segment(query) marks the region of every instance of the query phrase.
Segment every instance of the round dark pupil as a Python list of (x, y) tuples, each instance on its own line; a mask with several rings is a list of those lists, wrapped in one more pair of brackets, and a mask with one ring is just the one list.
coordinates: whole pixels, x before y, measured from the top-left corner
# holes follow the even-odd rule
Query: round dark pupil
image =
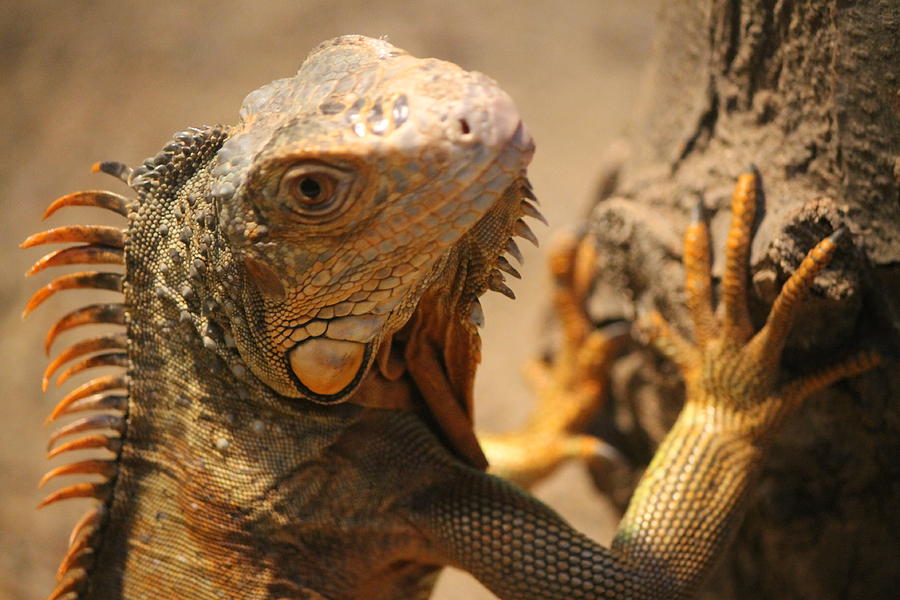
[(299, 188), (302, 194), (309, 199), (316, 199), (322, 192), (322, 188), (319, 182), (314, 179), (306, 177), (300, 181)]

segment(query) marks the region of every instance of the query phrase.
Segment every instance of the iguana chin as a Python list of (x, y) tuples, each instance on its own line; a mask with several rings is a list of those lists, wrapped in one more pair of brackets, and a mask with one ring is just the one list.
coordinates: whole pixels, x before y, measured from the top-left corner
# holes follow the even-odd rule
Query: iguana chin
[[(610, 550), (585, 538), (525, 491), (483, 472), (485, 461), (471, 427), (472, 383), (479, 352), (480, 295), (490, 288), (511, 296), (500, 272), (513, 269), (502, 254), (518, 255), (512, 236), (533, 237), (521, 217), (538, 214), (524, 173), (534, 147), (511, 101), (490, 79), (439, 60), (415, 58), (383, 41), (345, 35), (316, 47), (295, 77), (276, 81), (247, 96), (238, 126), (192, 129), (178, 134), (159, 154), (133, 170), (119, 163), (100, 163), (96, 169), (119, 176), (137, 193), (134, 199), (92, 190), (59, 198), (45, 216), (65, 206), (95, 205), (127, 216), (128, 228), (64, 227), (34, 235), (22, 245), (79, 242), (42, 258), (31, 271), (67, 264), (125, 264), (124, 274), (90, 271), (61, 276), (34, 294), (26, 314), (59, 289), (97, 288), (124, 292), (124, 302), (90, 305), (66, 316), (47, 334), (47, 350), (61, 332), (93, 322), (124, 325), (126, 331), (87, 339), (66, 350), (47, 367), (44, 386), (62, 365), (77, 359), (56, 382), (95, 366), (125, 366), (125, 374), (97, 377), (65, 396), (49, 418), (96, 410), (51, 435), (51, 455), (99, 447), (110, 455), (57, 467), (44, 477), (97, 473), (101, 481), (74, 484), (50, 494), (41, 505), (72, 497), (96, 497), (100, 503), (76, 525), (51, 598), (427, 598), (439, 567), (450, 563), (471, 572), (502, 598), (682, 598), (695, 589), (731, 530), (760, 455), (760, 442), (802, 395), (835, 379), (868, 368), (876, 359), (863, 356), (799, 387), (790, 406), (772, 391), (780, 346), (770, 334), (765, 354), (746, 354), (744, 328), (700, 339), (697, 347), (662, 331), (688, 377), (689, 405), (650, 469)], [(789, 301), (778, 313), (787, 325), (793, 307), (835, 248), (827, 239), (789, 289)], [(739, 256), (729, 258), (729, 282), (746, 276)], [(744, 303), (742, 288), (724, 298), (727, 309)], [(702, 264), (688, 271), (710, 282)], [(89, 433), (57, 446), (65, 435)], [(749, 234), (743, 220), (734, 229)]]

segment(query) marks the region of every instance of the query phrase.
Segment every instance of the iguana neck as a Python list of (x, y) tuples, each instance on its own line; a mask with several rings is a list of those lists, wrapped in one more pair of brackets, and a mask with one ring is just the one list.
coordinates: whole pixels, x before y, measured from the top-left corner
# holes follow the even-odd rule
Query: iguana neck
[[(215, 214), (208, 198), (209, 166), (225, 134), (219, 129), (200, 131), (186, 143), (175, 142), (134, 176), (131, 185), (141, 193), (139, 208), (130, 215), (126, 249), (126, 290), (130, 368), (129, 403), (116, 477), (89, 587), (93, 597), (140, 597), (140, 589), (156, 580), (195, 581), (197, 586), (226, 589), (230, 570), (222, 565), (252, 562), (262, 571), (269, 569), (266, 553), (246, 551), (257, 542), (245, 524), (255, 520), (257, 528), (264, 519), (247, 514), (276, 482), (330, 443), (360, 411), (355, 407), (335, 407), (327, 411), (311, 406), (285, 405), (243, 368), (212, 282), (230, 260), (212, 222)], [(280, 449), (276, 455), (259, 445), (261, 440)], [(234, 544), (219, 543), (230, 536)], [(181, 568), (182, 576), (171, 576)]]

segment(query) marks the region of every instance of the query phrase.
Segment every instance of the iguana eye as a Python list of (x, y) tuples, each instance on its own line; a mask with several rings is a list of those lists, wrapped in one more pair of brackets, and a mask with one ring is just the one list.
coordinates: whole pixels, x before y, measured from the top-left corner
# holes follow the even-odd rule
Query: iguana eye
[(324, 174), (310, 173), (295, 177), (289, 184), (289, 190), (294, 199), (302, 205), (305, 210), (317, 212), (327, 208), (334, 198), (334, 193), (337, 186), (333, 178)]
[(300, 193), (303, 197), (303, 200), (307, 200), (313, 202), (319, 202), (321, 196), (326, 195), (324, 187), (317, 178), (311, 177), (304, 177), (299, 181), (298, 188)]
[(323, 219), (337, 214), (343, 206), (350, 178), (347, 172), (324, 165), (307, 163), (294, 166), (287, 171), (282, 178), (280, 186), (286, 205), (299, 216), (315, 219), (318, 223)]

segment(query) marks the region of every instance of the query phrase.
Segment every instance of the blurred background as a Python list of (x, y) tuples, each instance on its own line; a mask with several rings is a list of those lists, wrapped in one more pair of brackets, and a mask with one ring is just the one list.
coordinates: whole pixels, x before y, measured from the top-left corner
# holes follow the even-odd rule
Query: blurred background
[[(535, 229), (545, 243), (555, 230), (575, 221), (592, 195), (604, 153), (625, 130), (651, 44), (657, 0), (525, 0), (513, 1), (273, 0), (266, 2), (211, 0), (179, 2), (0, 0), (0, 234), (0, 306), (2, 314), (0, 429), (0, 600), (36, 600), (48, 594), (71, 527), (86, 507), (79, 501), (64, 502), (38, 512), (34, 508), (44, 494), (35, 484), (50, 465), (43, 458), (47, 433), (41, 422), (63, 392), (40, 392), (40, 374), (47, 363), (42, 351), (43, 334), (54, 319), (100, 293), (72, 291), (50, 300), (23, 324), (19, 313), (30, 294), (55, 274), (45, 272), (27, 282), (22, 275), (42, 250), (18, 251), (18, 242), (44, 227), (39, 218), (49, 201), (78, 189), (105, 188), (124, 194), (124, 186), (109, 177), (89, 174), (90, 164), (101, 159), (135, 164), (152, 155), (176, 132), (189, 126), (235, 122), (242, 97), (268, 81), (294, 73), (308, 51), (321, 41), (346, 32), (385, 37), (415, 55), (439, 57), (492, 76), (513, 96), (538, 145), (530, 175), (551, 227)], [(523, 422), (532, 400), (519, 375), (520, 364), (536, 349), (548, 291), (542, 252), (525, 246), (524, 280), (511, 284), (519, 299), (513, 302), (495, 293), (485, 297), (484, 359), (477, 383), (479, 429), (510, 430)], [(606, 544), (611, 539), (616, 517), (580, 467), (571, 465), (540, 486), (536, 493), (583, 531)], [(436, 598), (493, 598), (467, 575), (449, 569), (440, 580)], [(53, 217), (46, 227), (104, 220), (97, 210), (71, 209)], [(78, 337), (77, 333), (58, 342), (56, 352)]]

